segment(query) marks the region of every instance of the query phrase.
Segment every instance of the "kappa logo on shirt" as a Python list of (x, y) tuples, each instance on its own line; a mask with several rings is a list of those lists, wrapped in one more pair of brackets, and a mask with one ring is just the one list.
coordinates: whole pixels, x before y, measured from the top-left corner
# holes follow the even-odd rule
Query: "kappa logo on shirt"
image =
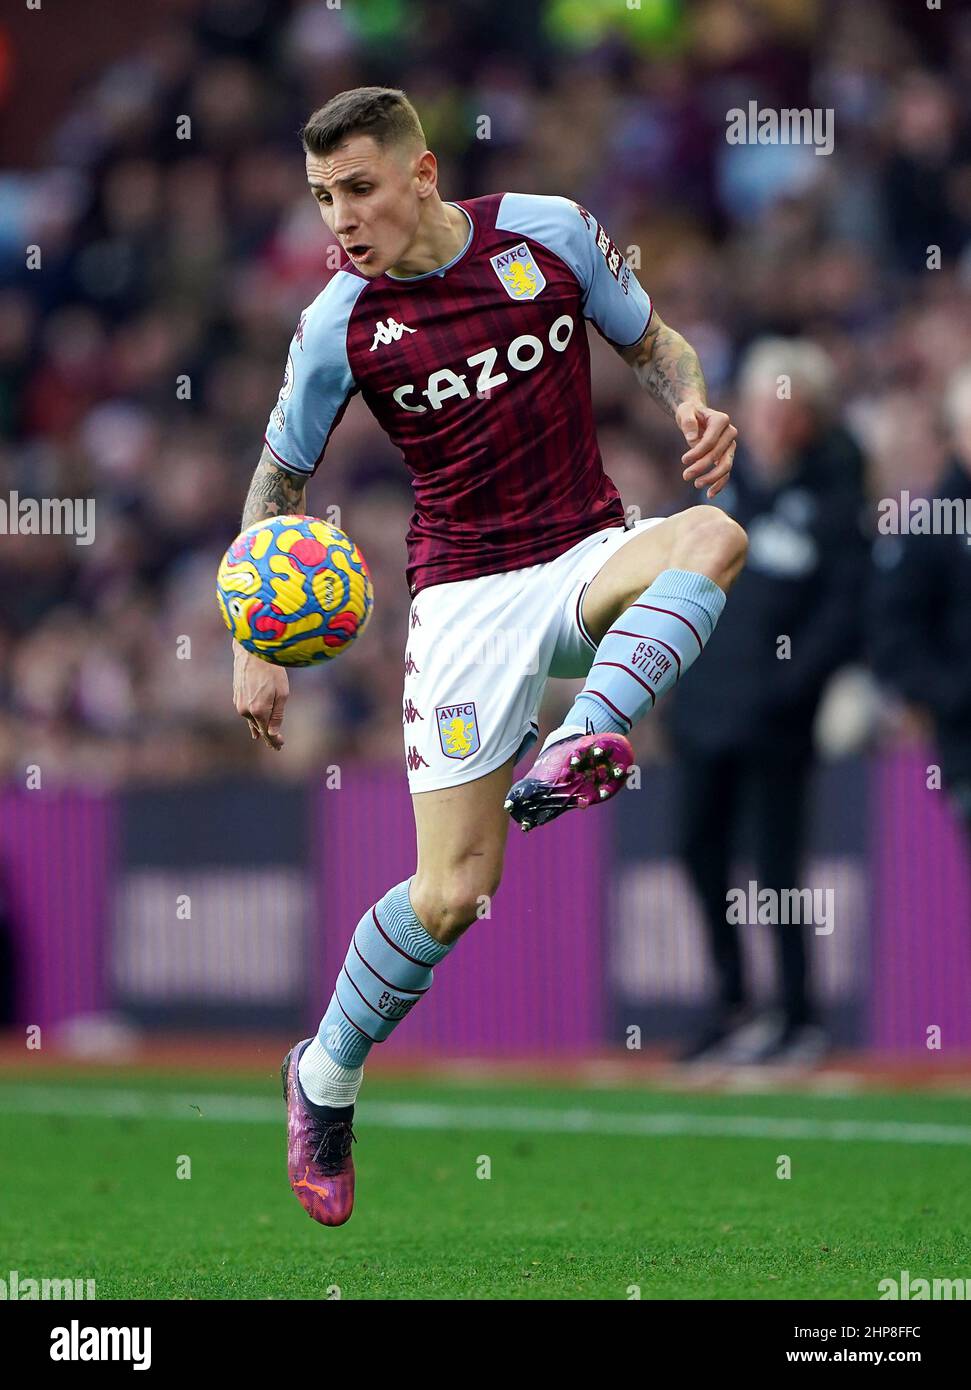
[(370, 351), (375, 351), (378, 346), (382, 344), (386, 345), (400, 340), (405, 332), (413, 334), (416, 330), (396, 321), (393, 317), (389, 317), (386, 324), (381, 322), (376, 323), (374, 339), (371, 346)]

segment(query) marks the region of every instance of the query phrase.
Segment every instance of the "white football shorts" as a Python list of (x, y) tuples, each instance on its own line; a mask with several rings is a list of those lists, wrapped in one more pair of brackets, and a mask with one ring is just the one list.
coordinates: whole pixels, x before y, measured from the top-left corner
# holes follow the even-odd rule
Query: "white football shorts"
[(577, 678), (587, 675), (596, 645), (581, 626), (580, 607), (585, 590), (608, 558), (637, 535), (665, 518), (648, 518), (627, 529), (619, 525), (593, 533), (551, 561), (522, 568), (423, 588), (411, 602), (406, 646), (403, 703), (404, 748), (410, 791), (416, 793), (460, 785), (489, 773), (515, 755), (517, 763), (539, 738), (538, 713), (549, 676)]

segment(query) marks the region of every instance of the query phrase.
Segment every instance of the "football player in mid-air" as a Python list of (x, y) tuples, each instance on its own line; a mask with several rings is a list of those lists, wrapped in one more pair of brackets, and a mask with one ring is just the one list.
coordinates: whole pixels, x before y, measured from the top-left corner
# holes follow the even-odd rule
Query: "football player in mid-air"
[[(634, 756), (626, 735), (701, 654), (745, 558), (745, 532), (716, 505), (626, 526), (621, 498), (602, 466), (592, 413), (587, 319), (631, 366), (639, 382), (674, 419), (686, 440), (681, 476), (713, 498), (731, 471), (737, 433), (725, 413), (709, 408), (699, 360), (686, 341), (663, 322), (606, 231), (586, 209), (564, 197), (509, 193), (445, 202), (437, 190), (437, 165), (414, 109), (401, 91), (371, 87), (342, 92), (311, 116), (302, 133), (310, 192), (347, 258), (300, 319), (243, 515), (244, 527), (268, 516), (305, 513), (305, 489), (351, 396), (358, 392), (404, 457), (416, 493), (408, 540), (407, 580), (412, 598), (404, 657), (404, 749), (417, 829), (417, 871), (363, 911), (316, 1036), (294, 1046), (283, 1065), (290, 1185), (310, 1217), (328, 1226), (346, 1222), (353, 1206), (352, 1116), (367, 1053), (400, 1023), (431, 986), (434, 971), (500, 883), (509, 814), (526, 831), (611, 797), (623, 785)], [(279, 750), (288, 673), (235, 646), (234, 703), (256, 737)], [(537, 739), (540, 702), (548, 676), (587, 677), (564, 723), (549, 734), (528, 774), (512, 786), (513, 768)]]

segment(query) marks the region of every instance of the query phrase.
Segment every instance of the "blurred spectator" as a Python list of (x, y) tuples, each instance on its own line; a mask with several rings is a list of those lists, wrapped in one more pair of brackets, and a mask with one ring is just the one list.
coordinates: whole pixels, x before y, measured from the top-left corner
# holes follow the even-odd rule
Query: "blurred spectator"
[(685, 863), (700, 900), (719, 990), (712, 1022), (686, 1052), (684, 1060), (751, 1062), (815, 1061), (827, 1043), (814, 1014), (807, 968), (805, 924), (778, 922), (773, 928), (777, 957), (779, 1019), (756, 1015), (744, 972), (740, 929), (728, 911), (732, 864), (745, 811), (751, 811), (755, 881), (776, 894), (801, 888), (808, 791), (813, 762), (812, 727), (823, 691), (831, 675), (858, 653), (860, 600), (866, 564), (862, 454), (833, 416), (836, 383), (832, 362), (810, 341), (769, 339), (756, 342), (742, 365), (737, 416), (741, 441), (731, 484), (716, 499), (749, 532), (749, 558), (700, 664), (686, 675), (673, 700), (669, 720), (680, 762), (680, 844)]
[(926, 500), (943, 502), (936, 515), (930, 506), (924, 519), (910, 510), (919, 496), (888, 498), (877, 527), (882, 533), (875, 540), (868, 642), (876, 675), (907, 705), (913, 727), (934, 733), (940, 753), (942, 777), (971, 840), (971, 366), (965, 366), (953, 376), (946, 400), (946, 425), (952, 461)]

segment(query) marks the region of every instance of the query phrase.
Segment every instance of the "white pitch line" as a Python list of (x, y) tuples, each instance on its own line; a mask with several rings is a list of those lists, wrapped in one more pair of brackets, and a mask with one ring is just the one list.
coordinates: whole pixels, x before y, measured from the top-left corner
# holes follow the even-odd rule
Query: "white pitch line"
[[(474, 1129), (555, 1134), (601, 1134), (650, 1138), (679, 1136), (814, 1140), (971, 1146), (971, 1125), (865, 1120), (835, 1120), (756, 1116), (708, 1115), (675, 1112), (647, 1114), (601, 1111), (577, 1107), (561, 1108), (413, 1102), (361, 1101), (356, 1118), (362, 1127), (422, 1130)], [(88, 1117), (193, 1120), (201, 1118), (219, 1122), (283, 1124), (283, 1100), (246, 1096), (119, 1090), (86, 1090), (26, 1085), (0, 1087), (0, 1113)]]

